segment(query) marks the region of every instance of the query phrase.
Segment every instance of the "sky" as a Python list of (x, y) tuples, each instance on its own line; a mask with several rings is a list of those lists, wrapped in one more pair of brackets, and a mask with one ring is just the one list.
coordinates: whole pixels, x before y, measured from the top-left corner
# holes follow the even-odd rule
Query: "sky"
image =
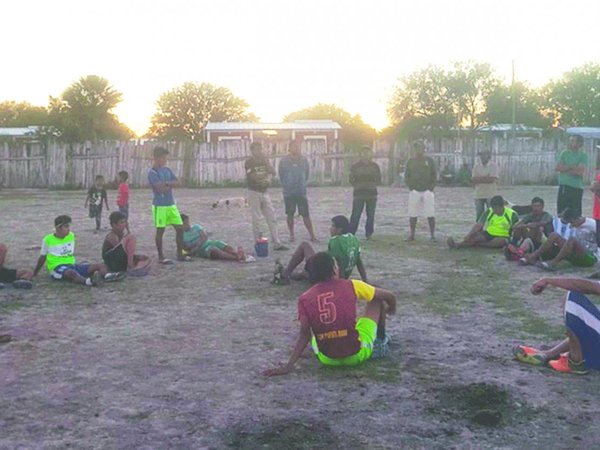
[(334, 103), (380, 130), (387, 125), (386, 104), (399, 78), (430, 65), (450, 66), (451, 62), (471, 60), (490, 63), (501, 78), (509, 82), (514, 59), (517, 79), (538, 87), (587, 62), (600, 62), (597, 20), (600, 15), (600, 1), (513, 0), (499, 1), (473, 0), (364, 1), (360, 0), (195, 0), (146, 1), (130, 0), (22, 0), (2, 3), (0, 90), (0, 100), (26, 101), (38, 105), (47, 105), (49, 96), (58, 96), (70, 84), (85, 75), (94, 74), (106, 78), (124, 97), (115, 111), (121, 120), (140, 135), (146, 131), (160, 95), (185, 82), (208, 82), (228, 88), (250, 104), (250, 110), (266, 122), (280, 122), (285, 114), (319, 103)]

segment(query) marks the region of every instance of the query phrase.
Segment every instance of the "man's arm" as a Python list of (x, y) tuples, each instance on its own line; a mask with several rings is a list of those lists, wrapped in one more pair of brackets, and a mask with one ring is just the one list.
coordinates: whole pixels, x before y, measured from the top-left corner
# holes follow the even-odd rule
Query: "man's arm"
[(41, 268), (42, 268), (46, 261), (46, 255), (40, 255), (37, 262), (36, 266), (34, 270), (33, 276), (36, 277), (39, 272)]
[(359, 273), (361, 277), (362, 281), (363, 281), (367, 283), (367, 276), (366, 271), (361, 258), (359, 254), (359, 256), (357, 259), (356, 266)]
[(577, 291), (586, 294), (600, 295), (600, 283), (596, 281), (579, 278), (542, 278), (534, 283), (531, 288), (531, 293), (535, 295), (541, 294), (546, 287), (551, 286), (571, 291)]
[(379, 301), (384, 302), (387, 306), (387, 314), (395, 314), (396, 310), (396, 296), (390, 291), (383, 289), (379, 288), (375, 288), (374, 296), (372, 300), (375, 301)]
[(108, 206), (107, 194), (105, 190), (104, 189), (102, 196), (103, 194), (103, 198), (102, 199), (104, 202), (107, 210), (110, 210), (109, 205)]
[(375, 174), (375, 181), (377, 185), (381, 185), (381, 172), (380, 168), (378, 164), (374, 162)]
[(299, 358), (311, 339), (311, 333), (307, 318), (305, 316), (301, 316), (300, 321), (300, 328), (294, 348), (289, 360), (286, 364), (275, 368), (265, 370), (262, 374), (269, 377), (289, 374), (293, 369), (296, 362)]
[(437, 181), (437, 172), (434, 160), (430, 157), (430, 180), (429, 191), (433, 191), (436, 185)]

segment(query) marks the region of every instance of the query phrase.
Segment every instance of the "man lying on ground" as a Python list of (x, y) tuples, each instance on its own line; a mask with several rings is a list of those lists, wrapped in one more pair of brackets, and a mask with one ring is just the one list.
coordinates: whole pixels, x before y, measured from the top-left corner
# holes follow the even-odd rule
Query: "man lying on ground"
[(187, 255), (206, 258), (216, 260), (223, 260), (245, 262), (251, 262), (255, 260), (252, 256), (246, 255), (242, 247), (235, 249), (225, 242), (221, 240), (208, 239), (208, 234), (200, 224), (191, 224), (189, 217), (185, 214), (181, 214), (183, 225), (183, 243), (184, 253)]
[(101, 280), (110, 281), (115, 281), (123, 278), (124, 274), (120, 272), (108, 272), (108, 267), (104, 264), (100, 263), (90, 264), (76, 264), (76, 260), (74, 255), (75, 249), (75, 234), (70, 231), (71, 218), (66, 215), (62, 215), (55, 218), (55, 232), (44, 237), (39, 258), (32, 276), (36, 276), (45, 263), (52, 279), (57, 280), (65, 280), (88, 286), (96, 286)]
[(31, 289), (33, 285), (32, 280), (33, 276), (33, 272), (29, 269), (20, 268), (16, 269), (12, 269), (5, 267), (5, 263), (8, 251), (8, 247), (4, 244), (0, 244), (0, 289), (4, 288), (6, 284), (11, 283), (14, 288), (27, 289)]
[[(377, 288), (358, 280), (344, 280), (339, 277), (339, 270), (335, 258), (327, 252), (321, 252), (314, 255), (309, 261), (308, 266), (309, 278), (313, 286), (298, 298), (298, 313), (300, 324), (300, 330), (291, 356), (287, 364), (262, 372), (266, 376), (284, 375), (290, 373), (310, 340), (314, 353), (322, 364), (329, 366), (352, 366), (360, 364), (372, 357), (385, 356), (388, 351), (387, 346), (389, 339), (385, 333), (385, 314), (394, 314), (396, 309), (396, 300), (394, 294), (389, 291)], [(357, 320), (357, 303), (359, 299), (367, 301), (364, 316)]]
[(597, 261), (596, 223), (593, 219), (585, 218), (580, 215), (573, 209), (568, 208), (563, 211), (562, 220), (570, 225), (570, 230), (569, 237), (565, 238), (561, 235), (553, 232), (540, 248), (520, 259), (520, 263), (524, 265), (537, 263), (540, 259), (544, 260), (537, 265), (544, 270), (553, 270), (563, 259), (578, 267), (591, 267), (595, 265)]
[[(340, 278), (348, 279), (356, 266), (363, 281), (367, 283), (367, 278), (366, 271), (361, 259), (360, 246), (359, 241), (352, 232), (352, 226), (345, 216), (339, 215), (332, 218), (330, 230), (331, 237), (328, 243), (328, 253), (334, 257), (340, 269)], [(294, 274), (294, 269), (300, 265), (303, 261), (308, 261), (316, 252), (312, 246), (307, 242), (303, 242), (297, 247), (285, 269), (279, 262), (276, 263), (277, 267), (274, 277), (273, 284), (287, 285), (291, 279), (302, 280), (308, 279), (308, 273), (305, 266), (303, 271)]]
[(553, 219), (552, 215), (544, 211), (544, 200), (539, 197), (534, 197), (531, 202), (531, 212), (521, 216), (520, 220), (513, 226), (510, 240), (505, 249), (506, 258), (515, 260), (538, 249), (546, 238), (552, 233), (553, 229), (552, 223)]
[(149, 271), (151, 264), (151, 260), (148, 256), (135, 253), (136, 247), (136, 237), (130, 233), (125, 233), (128, 228), (127, 216), (122, 212), (118, 211), (110, 214), (109, 219), (111, 227), (111, 231), (106, 235), (102, 249), (102, 258), (108, 269), (114, 272), (127, 272), (132, 275), (146, 275)]
[(600, 370), (600, 311), (585, 295), (600, 295), (600, 282), (574, 278), (542, 278), (532, 285), (531, 292), (535, 295), (540, 295), (546, 287), (557, 287), (568, 291), (565, 298), (563, 307), (567, 338), (548, 350), (543, 351), (524, 345), (519, 345), (513, 348), (513, 353), (516, 359), (522, 362), (538, 366), (548, 366), (555, 371), (582, 375), (587, 373), (589, 369)]
[(452, 237), (448, 238), (447, 242), (449, 249), (456, 249), (470, 247), (502, 248), (506, 245), (511, 233), (513, 226), (518, 222), (519, 218), (517, 213), (506, 206), (504, 200), (501, 196), (498, 195), (491, 198), (490, 203), (491, 207), (480, 216), (477, 222), (461, 242), (456, 243)]

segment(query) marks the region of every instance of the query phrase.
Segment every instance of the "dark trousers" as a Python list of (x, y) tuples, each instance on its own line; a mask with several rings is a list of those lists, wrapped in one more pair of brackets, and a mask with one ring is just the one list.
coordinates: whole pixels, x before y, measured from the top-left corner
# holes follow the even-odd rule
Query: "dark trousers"
[(575, 210), (580, 216), (582, 213), (582, 203), (583, 189), (575, 188), (570, 186), (564, 185), (559, 185), (559, 188), (557, 200), (557, 214), (561, 214), (565, 208), (569, 208)]
[(374, 231), (374, 221), (377, 197), (371, 198), (366, 198), (354, 197), (353, 199), (352, 212), (350, 220), (351, 226), (353, 233), (356, 233), (359, 224), (363, 209), (366, 205), (366, 216), (367, 214), (365, 231), (367, 237), (371, 236)]

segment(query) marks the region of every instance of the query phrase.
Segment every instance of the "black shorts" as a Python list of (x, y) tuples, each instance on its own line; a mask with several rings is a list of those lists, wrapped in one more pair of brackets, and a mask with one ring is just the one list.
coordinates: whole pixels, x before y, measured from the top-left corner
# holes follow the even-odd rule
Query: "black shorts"
[(89, 218), (92, 218), (101, 217), (102, 213), (102, 206), (92, 205), (90, 205), (89, 208)]
[(111, 272), (122, 272), (127, 270), (127, 265), (128, 261), (126, 252), (121, 244), (108, 251), (104, 253), (103, 258), (104, 262)]
[(305, 218), (309, 218), (309, 211), (308, 202), (306, 196), (298, 195), (291, 195), (289, 196), (284, 196), (285, 212), (288, 217), (294, 216), (296, 209), (301, 216)]
[(0, 282), (3, 283), (11, 283), (17, 280), (17, 270), (14, 269), (0, 268)]

